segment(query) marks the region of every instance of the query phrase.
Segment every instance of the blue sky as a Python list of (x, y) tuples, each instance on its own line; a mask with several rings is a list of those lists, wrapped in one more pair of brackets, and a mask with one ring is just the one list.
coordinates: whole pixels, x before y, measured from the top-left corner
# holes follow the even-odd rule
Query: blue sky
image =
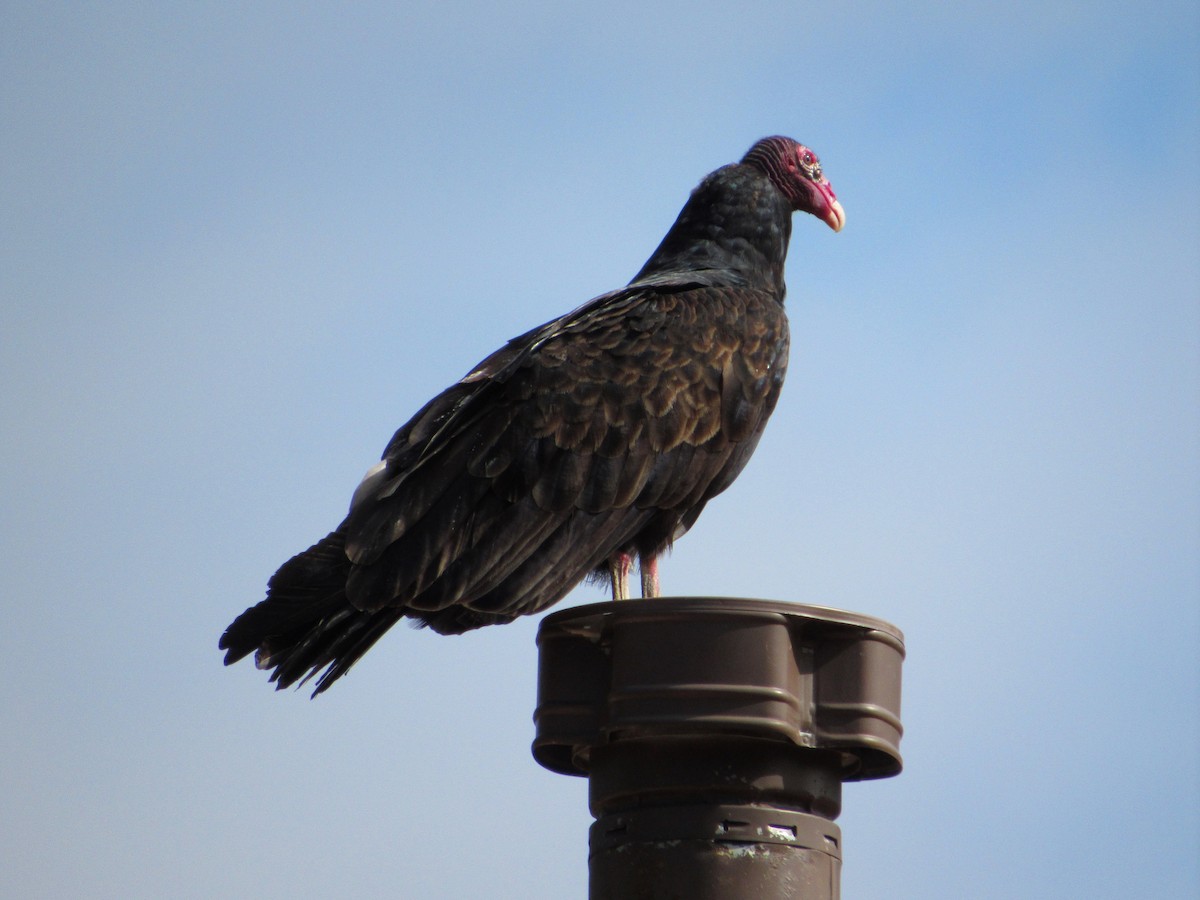
[[(1200, 888), (1200, 15), (1194, 3), (824, 4), (749, 1), (739, 4), (293, 4), (7, 3), (0, 7), (0, 497), (0, 655), (6, 672), (0, 692), (0, 894), (27, 897), (583, 897), (586, 892), (586, 783), (542, 772), (531, 759), (536, 619), (451, 639), (398, 627), (325, 697), (273, 692), (250, 664), (223, 670), (215, 641), (230, 618), (261, 597), (268, 575), (340, 520), (354, 485), (400, 423), (502, 341), (630, 279), (698, 180), (768, 133), (792, 134), (817, 150), (848, 214), (842, 234), (798, 217), (788, 267), (793, 357), (782, 401), (753, 462), (662, 565), (665, 593), (762, 597), (844, 607), (891, 620), (906, 633), (904, 774), (846, 789), (843, 816), (846, 897), (1193, 897)], [(605, 599), (583, 587), (567, 603)]]

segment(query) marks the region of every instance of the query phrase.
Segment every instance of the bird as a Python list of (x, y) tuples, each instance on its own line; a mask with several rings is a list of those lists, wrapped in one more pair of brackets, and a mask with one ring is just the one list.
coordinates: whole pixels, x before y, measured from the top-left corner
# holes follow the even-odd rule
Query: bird
[(279, 690), (317, 677), (313, 698), (329, 688), (400, 619), (448, 636), (546, 610), (586, 578), (609, 584), (614, 601), (629, 598), (632, 563), (638, 562), (642, 597), (659, 597), (658, 558), (695, 523), (708, 501), (729, 487), (749, 460), (780, 395), (790, 348), (783, 276), (794, 211), (810, 213), (838, 232), (846, 216), (815, 152), (792, 138), (773, 136), (756, 141), (739, 162), (719, 167), (699, 182), (656, 250), (629, 283), (507, 342), (428, 403), (397, 431), (353, 493), (347, 516), (333, 532), (283, 564), (269, 581), (266, 598), (237, 617), (218, 640), (227, 666), (251, 654)]

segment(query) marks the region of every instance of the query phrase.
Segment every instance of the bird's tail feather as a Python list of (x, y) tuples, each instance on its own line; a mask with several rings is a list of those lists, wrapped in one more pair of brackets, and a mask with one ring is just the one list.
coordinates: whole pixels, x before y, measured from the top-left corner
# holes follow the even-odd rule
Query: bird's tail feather
[(312, 696), (322, 692), (353, 665), (403, 614), (400, 609), (386, 609), (371, 613), (357, 610), (348, 602), (345, 587), (351, 565), (345, 553), (344, 535), (339, 529), (284, 564), (270, 580), (267, 598), (238, 617), (223, 634), (218, 646), (226, 652), (225, 663), (230, 665), (253, 652), (259, 669), (275, 669), (271, 677), (279, 690), (306, 681), (324, 668)]

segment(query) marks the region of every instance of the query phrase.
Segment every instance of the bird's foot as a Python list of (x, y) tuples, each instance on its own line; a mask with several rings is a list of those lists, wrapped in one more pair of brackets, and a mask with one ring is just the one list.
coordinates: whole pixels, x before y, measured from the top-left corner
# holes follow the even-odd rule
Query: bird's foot
[(643, 598), (660, 597), (660, 590), (658, 570), (658, 556), (648, 559), (640, 559), (641, 593)]
[(632, 559), (629, 554), (619, 553), (609, 560), (609, 567), (612, 589), (612, 600), (617, 601), (629, 599), (629, 574), (632, 567)]

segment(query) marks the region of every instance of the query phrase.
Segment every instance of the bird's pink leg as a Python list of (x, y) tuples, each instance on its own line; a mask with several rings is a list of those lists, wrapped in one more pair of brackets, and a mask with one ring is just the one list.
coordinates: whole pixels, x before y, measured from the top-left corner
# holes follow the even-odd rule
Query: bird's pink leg
[(660, 597), (660, 590), (658, 570), (658, 556), (653, 556), (648, 559), (640, 557), (641, 591), (643, 598)]
[(625, 600), (629, 598), (629, 575), (632, 565), (632, 559), (628, 553), (618, 553), (611, 558), (608, 562), (612, 586), (613, 601)]

